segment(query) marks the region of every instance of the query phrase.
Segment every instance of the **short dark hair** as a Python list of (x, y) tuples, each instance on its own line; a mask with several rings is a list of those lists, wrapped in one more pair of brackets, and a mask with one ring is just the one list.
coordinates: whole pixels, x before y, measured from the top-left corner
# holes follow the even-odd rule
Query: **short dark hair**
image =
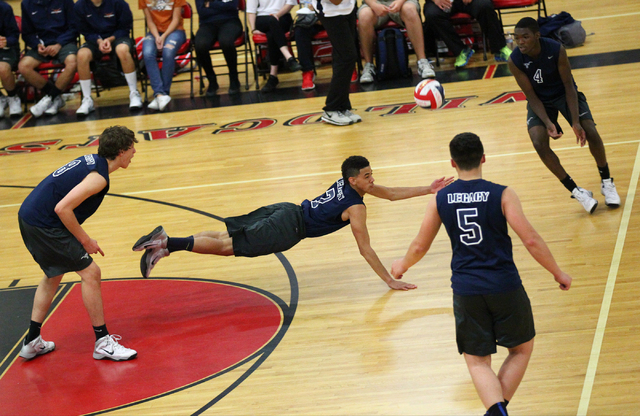
[(341, 168), (342, 176), (347, 183), (350, 177), (354, 177), (359, 175), (361, 169), (368, 167), (370, 164), (366, 158), (362, 156), (349, 156), (343, 163)]
[(515, 29), (527, 29), (531, 30), (534, 34), (540, 31), (539, 25), (537, 21), (534, 19), (530, 17), (527, 17), (523, 18), (516, 24)]
[(135, 136), (135, 133), (126, 127), (122, 126), (112, 126), (104, 130), (99, 139), (98, 155), (99, 155), (109, 160), (114, 160), (119, 155), (121, 151), (125, 151), (131, 148), (133, 144), (138, 142)]
[(451, 157), (458, 167), (462, 170), (468, 171), (478, 167), (480, 165), (484, 151), (482, 143), (480, 139), (476, 134), (468, 132), (457, 134), (452, 140), (449, 145)]

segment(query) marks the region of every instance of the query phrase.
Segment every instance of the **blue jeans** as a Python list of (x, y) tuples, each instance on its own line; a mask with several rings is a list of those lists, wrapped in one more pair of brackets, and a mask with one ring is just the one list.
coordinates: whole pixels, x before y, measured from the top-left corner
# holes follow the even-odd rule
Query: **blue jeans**
[(150, 83), (155, 95), (161, 94), (165, 95), (169, 95), (170, 90), (175, 67), (175, 59), (177, 52), (186, 40), (186, 35), (184, 30), (175, 30), (166, 37), (164, 45), (162, 49), (162, 69), (159, 69), (157, 58), (157, 49), (155, 39), (149, 32), (143, 41), (143, 58)]

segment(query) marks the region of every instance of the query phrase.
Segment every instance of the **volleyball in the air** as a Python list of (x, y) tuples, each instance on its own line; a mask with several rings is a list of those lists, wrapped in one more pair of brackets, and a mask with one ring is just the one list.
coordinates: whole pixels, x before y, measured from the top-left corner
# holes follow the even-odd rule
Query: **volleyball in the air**
[(415, 102), (421, 107), (426, 108), (436, 109), (441, 107), (445, 99), (444, 88), (437, 80), (431, 79), (425, 79), (416, 86), (414, 93)]

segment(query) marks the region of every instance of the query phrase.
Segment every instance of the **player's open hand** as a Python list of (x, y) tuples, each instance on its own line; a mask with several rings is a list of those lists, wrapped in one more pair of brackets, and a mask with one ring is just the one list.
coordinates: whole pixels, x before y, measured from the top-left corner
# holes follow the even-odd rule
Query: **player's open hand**
[(394, 280), (394, 281), (389, 282), (388, 285), (391, 289), (408, 291), (409, 290), (416, 289), (417, 287), (416, 285), (404, 282)]
[(563, 272), (562, 271), (560, 275), (556, 277), (555, 276), (555, 281), (559, 284), (559, 288), (564, 291), (565, 291), (569, 290), (571, 286), (572, 280), (571, 276)]
[(445, 177), (441, 177), (441, 178), (434, 180), (430, 186), (431, 193), (435, 194), (438, 191), (442, 189), (453, 182), (454, 181), (454, 177), (450, 177), (446, 178)]

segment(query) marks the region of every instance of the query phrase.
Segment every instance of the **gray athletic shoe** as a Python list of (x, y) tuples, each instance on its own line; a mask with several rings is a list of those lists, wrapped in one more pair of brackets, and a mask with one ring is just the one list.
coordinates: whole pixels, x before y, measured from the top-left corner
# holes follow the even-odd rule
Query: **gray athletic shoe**
[(349, 125), (355, 123), (352, 119), (343, 112), (339, 111), (325, 111), (322, 116), (321, 119), (327, 123), (339, 126), (344, 126)]
[(140, 265), (141, 274), (145, 278), (149, 277), (151, 271), (161, 258), (166, 257), (170, 255), (168, 249), (164, 248), (155, 248), (153, 249), (147, 249), (141, 258)]
[(342, 113), (346, 116), (351, 119), (353, 123), (363, 122), (362, 121), (362, 117), (352, 112), (350, 111), (352, 110), (346, 110)]
[(42, 355), (50, 352), (55, 349), (55, 343), (51, 342), (44, 341), (41, 336), (39, 336), (27, 344), (23, 344), (19, 356), (28, 360), (32, 359), (38, 355)]
[(93, 354), (94, 359), (98, 360), (106, 358), (115, 361), (124, 361), (133, 359), (137, 357), (137, 353), (135, 350), (127, 348), (117, 342), (122, 339), (120, 335), (107, 335), (95, 341), (95, 346)]
[(134, 251), (140, 251), (148, 249), (161, 248), (166, 248), (167, 246), (168, 237), (163, 227), (164, 226), (158, 226), (150, 233), (140, 238), (134, 245), (132, 249)]

